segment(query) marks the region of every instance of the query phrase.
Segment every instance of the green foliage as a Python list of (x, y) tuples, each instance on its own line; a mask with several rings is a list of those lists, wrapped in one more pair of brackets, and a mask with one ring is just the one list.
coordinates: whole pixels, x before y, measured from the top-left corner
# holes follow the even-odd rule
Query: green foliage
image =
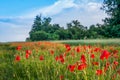
[(52, 24), (54, 25), (50, 24), (51, 20), (51, 18), (50, 17), (46, 18), (42, 18), (41, 15), (37, 15), (34, 21), (34, 23), (30, 32), (29, 31), (30, 37), (31, 38), (27, 38), (26, 41), (33, 41), (46, 40), (55, 40), (59, 39), (59, 35), (55, 34), (55, 31), (59, 29), (60, 28), (59, 24)]
[(120, 25), (115, 25), (113, 26), (107, 26), (106, 33), (107, 37), (118, 38), (120, 38)]
[(102, 9), (110, 16), (104, 20), (105, 24), (111, 25), (114, 26), (112, 25), (116, 25), (120, 24), (120, 0), (104, 0), (103, 6)]
[(59, 35), (55, 34), (48, 34), (48, 40), (58, 40), (59, 39)]
[(48, 34), (44, 31), (37, 31), (33, 33), (32, 32), (30, 37), (31, 39), (33, 41), (46, 40), (48, 38)]
[(34, 23), (32, 27), (32, 29), (30, 33), (34, 33), (33, 32), (41, 30), (42, 26), (41, 14), (40, 16), (38, 15), (37, 15), (34, 21)]
[(120, 2), (118, 1), (120, 0), (104, 0), (103, 6), (102, 9), (106, 11), (106, 12), (110, 17), (105, 19), (104, 22), (106, 23), (102, 25), (101, 24), (91, 25), (88, 29), (87, 27), (82, 25), (78, 20), (74, 20), (69, 23), (67, 23), (66, 28), (66, 30), (63, 26), (62, 28), (59, 24), (51, 24), (51, 20), (53, 20), (49, 17), (42, 18), (41, 15), (37, 15), (34, 21), (34, 23), (30, 32), (29, 31), (30, 37), (31, 38), (27, 38), (26, 41), (31, 41), (48, 40), (65, 40), (76, 39), (74, 40), (83, 39), (89, 39), (106, 38), (120, 38), (120, 8), (118, 8)]

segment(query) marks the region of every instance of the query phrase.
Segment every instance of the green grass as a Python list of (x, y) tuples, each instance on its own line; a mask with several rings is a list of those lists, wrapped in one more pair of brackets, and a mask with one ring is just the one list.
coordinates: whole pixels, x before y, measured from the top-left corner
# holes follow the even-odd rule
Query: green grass
[[(38, 44), (35, 44), (35, 46), (26, 46), (29, 48), (23, 47), (21, 51), (17, 51), (15, 46), (11, 46), (12, 43), (0, 43), (0, 80), (60, 80), (60, 75), (64, 76), (64, 79), (62, 80), (112, 80), (113, 75), (117, 75), (116, 76), (115, 80), (119, 80), (120, 76), (117, 72), (120, 68), (120, 46), (120, 39), (106, 39), (102, 40), (98, 39), (94, 40), (74, 40), (56, 41), (51, 41), (53, 42), (66, 43), (74, 45), (79, 45), (80, 47), (81, 52), (77, 53), (74, 48), (77, 46), (71, 46), (71, 49), (67, 54), (65, 58), (65, 62), (63, 65), (61, 62), (57, 62), (55, 61), (55, 57), (60, 55), (66, 53), (66, 48), (63, 46), (57, 47), (59, 48), (53, 47), (56, 45), (51, 45), (47, 50), (46, 46), (47, 47), (46, 43), (45, 45), (38, 46)], [(112, 55), (108, 60), (100, 60), (101, 51), (92, 53), (95, 54), (95, 59), (90, 59), (90, 55), (89, 52), (91, 52), (90, 50), (97, 48), (105, 49), (112, 53), (111, 46), (113, 49), (114, 50), (118, 50), (118, 58), (114, 58)], [(87, 68), (83, 70), (77, 70), (77, 66), (74, 72), (70, 72), (68, 69), (68, 65), (72, 65), (79, 61), (80, 63), (80, 58), (83, 53), (86, 57), (87, 64)], [(96, 74), (96, 70), (100, 69), (104, 69), (104, 64), (105, 66), (106, 62), (110, 62), (110, 65), (107, 72), (100, 76), (97, 76)], [(26, 52), (25, 54), (26, 49), (28, 49), (32, 51), (33, 52), (27, 60), (25, 57)], [(93, 66), (91, 62), (96, 61), (100, 63), (100, 65), (98, 66)], [(118, 61), (119, 62), (117, 66), (113, 70), (113, 63), (114, 61)], [(18, 55), (21, 57), (21, 60), (16, 62), (15, 60), (15, 56)], [(85, 46), (81, 46), (83, 45), (95, 45), (91, 47), (93, 48), (88, 49), (90, 48), (85, 49)], [(44, 60), (42, 61), (38, 60), (40, 55), (44, 55)], [(50, 55), (49, 49), (50, 51), (51, 49), (54, 50), (55, 54), (54, 55)], [(75, 57), (71, 56), (71, 53), (75, 53)], [(33, 47), (35, 49), (31, 50), (31, 48), (29, 47)], [(19, 43), (20, 46), (23, 43)], [(104, 47), (101, 47), (101, 45), (104, 45)], [(36, 51), (36, 48), (38, 48), (38, 51)]]
[(55, 42), (65, 43), (73, 45), (116, 45), (120, 46), (120, 39), (87, 39), (85, 40), (66, 40), (54, 41)]

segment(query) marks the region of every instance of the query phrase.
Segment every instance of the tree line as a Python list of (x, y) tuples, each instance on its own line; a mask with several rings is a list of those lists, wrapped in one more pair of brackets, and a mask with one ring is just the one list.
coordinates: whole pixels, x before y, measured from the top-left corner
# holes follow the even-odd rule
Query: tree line
[(94, 24), (88, 27), (85, 26), (81, 24), (78, 20), (74, 20), (69, 23), (66, 24), (66, 28), (64, 27), (62, 27), (58, 24), (51, 24), (51, 22), (52, 18), (48, 17), (44, 17), (43, 19), (41, 15), (37, 15), (34, 20), (34, 23), (33, 23), (31, 31), (29, 33), (30, 37), (25, 40), (29, 41), (33, 41), (46, 40), (62, 40), (77, 39), (75, 40), (80, 39), (88, 39), (105, 38), (120, 38), (120, 0), (104, 0), (103, 5), (101, 8), (103, 10), (110, 16), (108, 17), (103, 20), (104, 22), (104, 24), (99, 24), (99, 23), (94, 25)]

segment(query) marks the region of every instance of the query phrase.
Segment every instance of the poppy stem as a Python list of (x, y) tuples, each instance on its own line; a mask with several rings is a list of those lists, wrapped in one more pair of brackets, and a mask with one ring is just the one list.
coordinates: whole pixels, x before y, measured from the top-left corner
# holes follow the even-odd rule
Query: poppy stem
[(85, 75), (84, 74), (85, 80), (87, 80), (87, 78), (86, 71), (84, 69), (83, 71)]

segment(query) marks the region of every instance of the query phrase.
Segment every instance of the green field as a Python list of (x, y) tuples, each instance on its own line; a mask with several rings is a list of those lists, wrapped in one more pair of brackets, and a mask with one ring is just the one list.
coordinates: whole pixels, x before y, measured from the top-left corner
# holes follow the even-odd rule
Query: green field
[[(51, 41), (43, 42), (45, 41), (37, 42), (14, 42), (4, 43), (0, 43), (0, 80), (119, 80), (120, 76), (120, 39), (106, 39), (98, 40), (100, 39), (96, 40), (75, 40)], [(103, 56), (103, 50), (105, 54)], [(71, 46), (69, 45), (67, 44), (71, 44)], [(21, 47), (20, 48), (20, 49), (17, 48)], [(60, 44), (63, 43), (65, 44)]]
[(120, 39), (89, 39), (87, 40), (66, 40), (56, 41), (54, 42), (67, 43), (73, 45), (97, 45), (95, 44), (99, 45), (97, 44), (102, 45), (120, 45)]

